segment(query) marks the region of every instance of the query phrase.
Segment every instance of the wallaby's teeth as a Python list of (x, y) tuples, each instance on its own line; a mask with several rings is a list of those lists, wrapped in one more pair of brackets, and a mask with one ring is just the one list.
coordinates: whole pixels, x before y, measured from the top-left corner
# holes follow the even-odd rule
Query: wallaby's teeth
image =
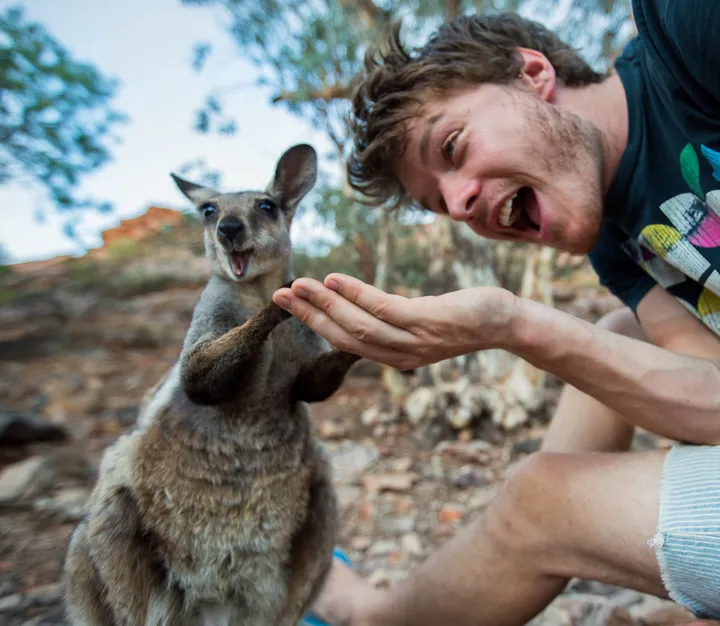
[(513, 208), (512, 203), (518, 194), (516, 193), (509, 198), (504, 203), (500, 210), (499, 219), (500, 224), (506, 227), (511, 227), (519, 215), (520, 211), (516, 211), (513, 216)]

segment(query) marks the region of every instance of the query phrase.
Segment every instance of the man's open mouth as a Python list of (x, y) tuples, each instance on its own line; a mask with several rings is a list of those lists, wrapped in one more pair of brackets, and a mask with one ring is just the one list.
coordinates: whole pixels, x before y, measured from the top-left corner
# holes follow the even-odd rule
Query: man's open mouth
[(498, 217), (499, 225), (504, 228), (510, 228), (522, 232), (540, 232), (542, 224), (542, 217), (540, 207), (535, 193), (531, 187), (525, 186), (520, 188), (517, 192), (507, 199), (500, 209)]
[(235, 251), (230, 254), (230, 262), (232, 271), (235, 276), (239, 278), (243, 277), (247, 270), (251, 253), (251, 249), (246, 251), (240, 252)]

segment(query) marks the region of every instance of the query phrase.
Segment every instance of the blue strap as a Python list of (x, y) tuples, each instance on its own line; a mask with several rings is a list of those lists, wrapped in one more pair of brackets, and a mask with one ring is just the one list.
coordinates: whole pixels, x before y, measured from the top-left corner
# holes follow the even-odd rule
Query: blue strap
[[(312, 614), (313, 613), (308, 613), (298, 625), (299, 626), (331, 626)], [(352, 564), (350, 560), (341, 549), (335, 548), (333, 552), (333, 557), (341, 561), (352, 568)]]

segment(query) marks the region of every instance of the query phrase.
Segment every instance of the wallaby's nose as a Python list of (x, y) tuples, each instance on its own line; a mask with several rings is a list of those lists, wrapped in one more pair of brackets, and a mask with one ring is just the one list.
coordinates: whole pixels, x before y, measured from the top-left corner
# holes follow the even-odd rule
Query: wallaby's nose
[(218, 232), (221, 238), (224, 238), (231, 247), (237, 238), (242, 235), (245, 228), (243, 222), (238, 219), (234, 218), (222, 221), (218, 226)]

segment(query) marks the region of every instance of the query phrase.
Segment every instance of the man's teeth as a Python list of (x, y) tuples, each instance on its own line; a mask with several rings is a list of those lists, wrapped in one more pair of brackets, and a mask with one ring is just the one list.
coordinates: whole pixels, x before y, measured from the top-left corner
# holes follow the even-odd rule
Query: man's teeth
[(511, 227), (518, 217), (519, 217), (520, 211), (516, 211), (513, 216), (513, 210), (512, 203), (518, 194), (515, 193), (505, 201), (500, 210), (499, 219), (500, 224), (506, 227)]

